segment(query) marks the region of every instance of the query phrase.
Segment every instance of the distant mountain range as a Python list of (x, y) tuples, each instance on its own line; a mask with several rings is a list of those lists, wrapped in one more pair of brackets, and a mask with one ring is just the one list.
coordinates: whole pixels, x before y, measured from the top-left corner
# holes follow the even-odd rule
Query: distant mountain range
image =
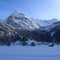
[(28, 17), (24, 14), (16, 11), (17, 12), (13, 12), (9, 17), (8, 16), (5, 22), (0, 22), (0, 45), (9, 45), (13, 42), (19, 41), (23, 43), (24, 46), (27, 42), (26, 41), (30, 39), (31, 40), (33, 40), (39, 42), (45, 42), (52, 43), (50, 42), (55, 43), (60, 43), (60, 37), (59, 39), (60, 35), (60, 21), (54, 18), (55, 19), (47, 20), (43, 20), (30, 18)]

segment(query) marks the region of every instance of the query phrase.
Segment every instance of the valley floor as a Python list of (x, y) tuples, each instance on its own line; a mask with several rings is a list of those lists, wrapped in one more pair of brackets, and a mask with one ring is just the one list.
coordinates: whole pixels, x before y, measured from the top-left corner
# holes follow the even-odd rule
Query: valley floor
[(53, 47), (49, 47), (46, 45), (34, 46), (36, 47), (32, 46), (22, 46), (18, 45), (14, 45), (12, 46), (8, 46), (10, 47), (4, 46), (0, 46), (0, 60), (60, 60), (60, 45), (56, 45)]

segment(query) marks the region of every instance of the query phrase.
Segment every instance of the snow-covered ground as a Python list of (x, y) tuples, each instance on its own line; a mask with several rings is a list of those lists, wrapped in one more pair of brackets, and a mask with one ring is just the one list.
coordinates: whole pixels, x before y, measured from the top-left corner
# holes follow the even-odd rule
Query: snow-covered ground
[(32, 46), (22, 46), (18, 45), (14, 45), (12, 46), (8, 46), (10, 47), (4, 46), (0, 46), (0, 60), (60, 60), (60, 45), (56, 45), (53, 47), (49, 47), (46, 45), (34, 46), (36, 47)]

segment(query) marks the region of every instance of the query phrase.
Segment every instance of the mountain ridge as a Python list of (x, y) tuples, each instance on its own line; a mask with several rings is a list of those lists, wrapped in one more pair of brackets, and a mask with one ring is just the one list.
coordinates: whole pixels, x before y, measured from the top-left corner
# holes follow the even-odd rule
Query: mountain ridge
[[(0, 34), (2, 34), (0, 37), (3, 39), (0, 39), (0, 43), (5, 44), (6, 44), (8, 41), (10, 45), (12, 42), (16, 42), (17, 40), (21, 42), (23, 43), (21, 44), (26, 44), (26, 41), (29, 39), (34, 40), (38, 42), (51, 42), (49, 43), (53, 42), (56, 43), (54, 42), (58, 43), (59, 42), (60, 43), (59, 37), (60, 37), (59, 33), (60, 35), (60, 33), (59, 29), (60, 30), (59, 26), (60, 26), (59, 22), (60, 24), (60, 21), (59, 21), (56, 19), (55, 18), (48, 21), (46, 20), (39, 20), (38, 22), (38, 18), (36, 21), (36, 19), (32, 19), (26, 16), (25, 14), (17, 12), (13, 12), (6, 20), (4, 23), (0, 23), (0, 31), (2, 31)], [(5, 35), (3, 35), (4, 32)], [(1, 37), (4, 36), (4, 38)], [(6, 34), (5, 32), (6, 30)], [(7, 35), (8, 33), (8, 37)]]

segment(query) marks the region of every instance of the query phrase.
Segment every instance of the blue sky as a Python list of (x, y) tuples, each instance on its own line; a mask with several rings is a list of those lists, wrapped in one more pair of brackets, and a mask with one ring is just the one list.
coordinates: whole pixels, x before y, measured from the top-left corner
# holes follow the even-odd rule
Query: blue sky
[(12, 12), (16, 11), (16, 10), (24, 13), (28, 16), (30, 17), (42, 19), (46, 19), (55, 18), (60, 19), (60, 0), (0, 0), (0, 18), (2, 19), (3, 18), (4, 19), (8, 17)]

